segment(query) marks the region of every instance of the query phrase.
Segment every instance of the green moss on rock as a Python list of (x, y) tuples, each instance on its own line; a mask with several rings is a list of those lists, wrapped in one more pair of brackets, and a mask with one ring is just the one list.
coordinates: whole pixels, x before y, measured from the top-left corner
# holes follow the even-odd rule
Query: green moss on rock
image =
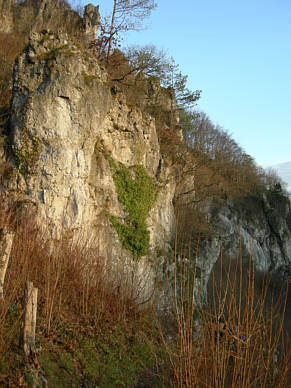
[(140, 165), (135, 167), (135, 178), (132, 178), (131, 174), (122, 163), (116, 164), (111, 158), (110, 163), (113, 173), (113, 177), (117, 191), (118, 199), (123, 205), (125, 210), (128, 214), (124, 222), (124, 223), (119, 222), (116, 217), (111, 216), (110, 219), (116, 230), (123, 246), (131, 251), (134, 257), (138, 258), (146, 254), (149, 247), (150, 235), (147, 226), (146, 220), (148, 215), (156, 200), (158, 195), (156, 186), (148, 174), (144, 166)]
[(93, 79), (94, 80), (98, 79), (97, 78), (97, 76), (96, 75), (88, 74), (84, 72), (82, 74), (84, 78), (85, 82), (86, 85), (88, 86), (92, 86)]
[(27, 173), (29, 169), (33, 167), (37, 161), (39, 157), (40, 149), (40, 142), (38, 138), (34, 136), (33, 137), (29, 137), (26, 130), (23, 130), (23, 144), (21, 148), (13, 147), (14, 154), (16, 165), (20, 173), (23, 174)]

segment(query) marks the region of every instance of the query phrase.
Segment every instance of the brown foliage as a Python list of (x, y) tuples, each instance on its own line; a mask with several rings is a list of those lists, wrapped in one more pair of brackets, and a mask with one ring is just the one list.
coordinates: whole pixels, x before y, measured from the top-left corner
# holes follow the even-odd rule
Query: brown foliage
[(0, 32), (0, 45), (1, 49), (0, 54), (0, 66), (1, 70), (0, 77), (0, 113), (3, 107), (9, 107), (12, 94), (12, 75), (13, 65), (16, 58), (23, 49), (26, 43), (26, 37), (19, 33), (6, 33)]
[[(26, 280), (32, 281), (35, 287), (39, 288), (38, 309), (39, 330), (50, 336), (58, 326), (67, 320), (73, 322), (86, 324), (95, 327), (136, 319), (141, 313), (137, 299), (139, 287), (126, 272), (124, 266), (115, 269), (109, 268), (105, 259), (99, 255), (95, 245), (91, 246), (83, 236), (73, 242), (64, 238), (54, 242), (47, 239), (47, 234), (38, 228), (34, 220), (24, 217), (24, 223), (20, 225), (13, 222), (15, 212), (7, 209), (1, 200), (0, 211), (0, 229), (6, 227), (15, 229), (14, 243), (4, 284), (4, 300), (0, 304), (0, 359), (7, 350), (11, 342), (19, 331), (22, 314), (22, 298)], [(13, 318), (13, 323), (7, 326), (7, 322)], [(12, 314), (13, 309), (18, 313)]]
[[(260, 288), (256, 288), (256, 277), (254, 265), (251, 259), (247, 265), (243, 265), (241, 258), (236, 261), (232, 260), (227, 264), (222, 257), (218, 265), (218, 273), (212, 282), (212, 292), (209, 296), (209, 306), (203, 308), (197, 304), (197, 289), (199, 297), (199, 269), (195, 264), (195, 257), (191, 256), (190, 249), (175, 252), (176, 262), (174, 297), (176, 306), (174, 316), (177, 340), (169, 342), (161, 331), (164, 347), (170, 361), (169, 386), (182, 387), (246, 388), (267, 387), (287, 387), (290, 382), (290, 371), (291, 352), (290, 341), (283, 327), (287, 298), (287, 291), (282, 287), (277, 299), (269, 295), (270, 304), (267, 299), (269, 284), (268, 279), (263, 280)], [(196, 293), (192, 288), (196, 283)]]

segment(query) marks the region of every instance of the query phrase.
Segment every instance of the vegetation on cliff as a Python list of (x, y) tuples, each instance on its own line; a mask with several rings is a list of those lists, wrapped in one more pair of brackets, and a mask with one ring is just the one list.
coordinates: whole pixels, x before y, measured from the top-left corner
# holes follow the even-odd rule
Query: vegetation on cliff
[(110, 220), (116, 229), (120, 239), (125, 248), (129, 249), (133, 254), (135, 258), (139, 258), (147, 253), (149, 247), (150, 235), (147, 226), (146, 221), (149, 212), (153, 206), (157, 196), (157, 190), (153, 182), (142, 165), (136, 166), (134, 174), (135, 174), (135, 178), (133, 179), (129, 171), (120, 163), (118, 167), (112, 158), (110, 162), (113, 173), (113, 177), (116, 187), (118, 198), (118, 200), (122, 203), (127, 214), (125, 223), (120, 223), (114, 216), (110, 216)]
[[(132, 277), (128, 274), (125, 267), (121, 265), (112, 270), (109, 263), (92, 248), (82, 236), (74, 243), (64, 239), (53, 245), (51, 241), (44, 242), (44, 232), (37, 228), (35, 222), (27, 217), (25, 224), (16, 225), (11, 218), (12, 213), (8, 213), (0, 202), (0, 243), (4, 227), (14, 230), (14, 242), (4, 288), (4, 298), (0, 300), (0, 387), (32, 387), (37, 377), (43, 375), (48, 381), (48, 386), (54, 387), (85, 386), (115, 387), (122, 386), (135, 386), (144, 373), (155, 367), (157, 358), (161, 357), (162, 352), (158, 348), (158, 331), (150, 317), (150, 310), (141, 310), (136, 298), (139, 291), (135, 288)], [(19, 346), (24, 311), (23, 306), (23, 291), (27, 278), (38, 288), (37, 324), (36, 351), (26, 358)]]

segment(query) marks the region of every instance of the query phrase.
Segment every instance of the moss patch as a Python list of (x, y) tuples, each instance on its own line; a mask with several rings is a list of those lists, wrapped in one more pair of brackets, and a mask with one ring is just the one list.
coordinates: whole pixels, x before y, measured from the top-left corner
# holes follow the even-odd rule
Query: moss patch
[(147, 173), (146, 169), (141, 165), (135, 167), (135, 178), (133, 179), (130, 173), (121, 162), (118, 166), (111, 158), (110, 163), (113, 172), (113, 176), (118, 196), (118, 200), (123, 204), (124, 208), (128, 215), (123, 223), (119, 222), (113, 215), (110, 219), (115, 228), (124, 247), (130, 250), (135, 258), (138, 258), (146, 254), (149, 247), (149, 243), (150, 237), (146, 221), (149, 212), (156, 201), (158, 193), (154, 183)]
[(40, 149), (40, 142), (38, 138), (33, 136), (29, 137), (26, 130), (23, 131), (22, 147), (20, 148), (13, 147), (14, 154), (16, 165), (20, 173), (24, 174), (28, 172), (29, 168), (32, 168), (35, 164), (39, 157)]
[(82, 72), (83, 78), (84, 76), (85, 84), (88, 86), (92, 86), (92, 84), (93, 80), (97, 79), (97, 76), (95, 75), (91, 75), (84, 72)]

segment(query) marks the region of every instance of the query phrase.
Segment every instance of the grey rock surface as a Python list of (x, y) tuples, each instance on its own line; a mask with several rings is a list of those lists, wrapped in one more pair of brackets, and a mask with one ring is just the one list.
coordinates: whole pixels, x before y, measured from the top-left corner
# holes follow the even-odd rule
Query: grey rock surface
[[(63, 33), (54, 34), (48, 31), (40, 33), (34, 32), (25, 51), (17, 60), (14, 71), (11, 141), (18, 173), (10, 187), (17, 199), (26, 203), (35, 213), (40, 224), (48, 229), (50, 238), (56, 239), (63, 235), (70, 237), (80, 235), (96, 242), (98, 253), (112, 263), (124, 262), (145, 280), (144, 295), (150, 294), (158, 281), (163, 277), (163, 266), (159, 264), (169, 255), (174, 232), (175, 219), (172, 201), (174, 195), (175, 183), (169, 168), (163, 166), (154, 119), (135, 108), (127, 106), (125, 98), (121, 93), (111, 93), (107, 74), (89, 52), (83, 51), (68, 39), (67, 35)], [(142, 258), (137, 265), (133, 263), (131, 253), (123, 247), (114, 228), (109, 219), (109, 214), (123, 221), (127, 215), (118, 199), (109, 161), (109, 157), (122, 164), (130, 171), (134, 171), (134, 166), (142, 164), (158, 188), (158, 198), (150, 213), (147, 221), (150, 234), (150, 248), (147, 256)]]
[(205, 211), (215, 232), (212, 237), (201, 242), (197, 265), (201, 269), (202, 277), (201, 283), (203, 291), (201, 295), (204, 301), (207, 293), (206, 286), (211, 272), (214, 265), (222, 253), (222, 257), (226, 257), (234, 260), (242, 258), (243, 262), (248, 263), (250, 259), (254, 261), (255, 267), (258, 272), (271, 273), (277, 273), (280, 277), (286, 281), (290, 281), (291, 255), (291, 206), (289, 198), (282, 193), (270, 191), (263, 195), (254, 197), (247, 197), (231, 201), (220, 203), (214, 201), (208, 203)]

